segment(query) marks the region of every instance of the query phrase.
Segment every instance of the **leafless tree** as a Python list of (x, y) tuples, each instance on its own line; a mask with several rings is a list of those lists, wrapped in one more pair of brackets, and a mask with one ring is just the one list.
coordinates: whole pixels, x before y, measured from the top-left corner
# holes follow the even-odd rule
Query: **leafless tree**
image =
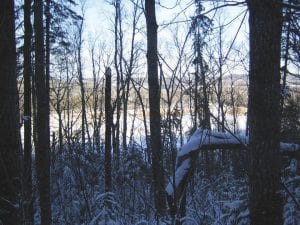
[(147, 31), (147, 69), (148, 73), (149, 95), (150, 117), (150, 141), (152, 160), (153, 185), (154, 187), (154, 198), (157, 220), (161, 219), (165, 216), (166, 210), (166, 203), (164, 187), (164, 182), (163, 155), (163, 151), (161, 141), (161, 128), (160, 105), (160, 89), (158, 79), (158, 63), (157, 40), (157, 27), (155, 7), (155, 0), (145, 0), (145, 11)]

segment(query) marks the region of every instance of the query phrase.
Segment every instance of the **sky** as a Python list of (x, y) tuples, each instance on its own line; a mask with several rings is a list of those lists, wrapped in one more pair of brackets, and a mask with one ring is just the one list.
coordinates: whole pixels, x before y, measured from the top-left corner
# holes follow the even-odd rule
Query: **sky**
[[(176, 0), (160, 0), (156, 5), (156, 10), (157, 22), (159, 26), (158, 31), (159, 50), (163, 46), (171, 46), (174, 42), (173, 38), (174, 34), (174, 27), (176, 27), (180, 30), (178, 34), (184, 36), (181, 38), (184, 38), (187, 32), (187, 25), (184, 21), (190, 20), (191, 16), (193, 16), (195, 11), (194, 7), (193, 0), (178, 0), (176, 5)], [(113, 0), (85, 0), (85, 12), (84, 16), (85, 18), (84, 35), (86, 40), (90, 39), (90, 37), (96, 38), (101, 41), (103, 41), (113, 49), (114, 39), (113, 27), (114, 19), (114, 7), (110, 2)], [(225, 27), (225, 40), (229, 46), (235, 36), (237, 30), (244, 15), (245, 8), (237, 7), (228, 7), (221, 9), (222, 13), (220, 17), (215, 17), (215, 24), (218, 24), (218, 21), (223, 24), (231, 23), (229, 22), (238, 15), (241, 15), (229, 26)], [(235, 43), (241, 46), (242, 44), (246, 50), (247, 40), (247, 15), (241, 30), (236, 38)], [(132, 5), (131, 0), (122, 0), (123, 14), (129, 18), (130, 18)], [(144, 16), (142, 15), (140, 26), (144, 31)], [(210, 10), (212, 6), (205, 5), (205, 11)], [(88, 58), (88, 52), (84, 52), (84, 57)], [(124, 33), (128, 32), (130, 31), (125, 28)], [(140, 36), (140, 38), (145, 39), (145, 34), (144, 36)], [(87, 71), (86, 76), (91, 73)]]
[(95, 33), (95, 35), (98, 31), (100, 33), (107, 32), (109, 29), (109, 21), (113, 18), (112, 16), (114, 12), (113, 13), (113, 8), (107, 1), (103, 0), (86, 0), (86, 16), (85, 14), (86, 19), (86, 23), (88, 32)]
[[(113, 35), (112, 31), (114, 15), (114, 9), (112, 4), (110, 2), (113, 0), (86, 0), (86, 12), (85, 16), (86, 22), (85, 21), (86, 28), (86, 32), (90, 34), (94, 34), (101, 37), (102, 35), (107, 38), (107, 35)], [(179, 1), (178, 0), (179, 4), (176, 8), (175, 5), (174, 0), (161, 0), (159, 6), (157, 3), (156, 10), (157, 22), (159, 26), (165, 24), (172, 22), (175, 17), (176, 21), (189, 19), (189, 16), (194, 12), (192, 1), (190, 0), (183, 0)], [(131, 5), (130, 0), (126, 0), (121, 3), (123, 6), (124, 11), (123, 11), (125, 15), (130, 16), (129, 8), (133, 6)], [(183, 11), (186, 7), (185, 13), (181, 13), (177, 18), (179, 12)]]
[[(114, 10), (112, 5), (110, 2), (113, 0), (86, 0), (86, 11), (85, 16), (86, 20), (87, 30), (94, 33), (99, 32), (103, 33), (109, 30), (113, 21)], [(190, 19), (194, 12), (194, 7), (193, 0), (183, 0), (177, 1), (178, 5), (176, 6), (176, 0), (160, 0), (156, 7), (156, 11), (157, 21), (158, 25), (162, 26), (169, 23), (186, 20)], [(227, 9), (223, 9), (224, 16), (223, 17), (224, 23), (228, 22), (231, 18), (238, 14), (246, 8), (244, 7), (227, 7)], [(130, 5), (129, 7), (130, 1), (126, 0), (121, 2), (126, 12), (126, 8), (131, 7)], [(212, 7), (207, 5), (205, 7), (206, 11), (211, 9)]]

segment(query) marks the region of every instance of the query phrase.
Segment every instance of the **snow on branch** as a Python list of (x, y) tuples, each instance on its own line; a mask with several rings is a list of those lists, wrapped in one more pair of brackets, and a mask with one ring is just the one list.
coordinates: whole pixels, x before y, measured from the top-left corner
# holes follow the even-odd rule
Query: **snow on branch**
[[(169, 197), (172, 197), (174, 193), (181, 195), (181, 191), (176, 190), (185, 183), (188, 175), (192, 169), (193, 159), (197, 158), (199, 152), (203, 150), (226, 149), (248, 149), (248, 137), (239, 135), (208, 130), (198, 129), (193, 134), (185, 145), (183, 145), (181, 149), (177, 154), (176, 168), (175, 176), (171, 178), (170, 183), (166, 186), (166, 191)], [(300, 145), (296, 144), (284, 143), (280, 143), (280, 149), (283, 154), (294, 157), (300, 157)]]

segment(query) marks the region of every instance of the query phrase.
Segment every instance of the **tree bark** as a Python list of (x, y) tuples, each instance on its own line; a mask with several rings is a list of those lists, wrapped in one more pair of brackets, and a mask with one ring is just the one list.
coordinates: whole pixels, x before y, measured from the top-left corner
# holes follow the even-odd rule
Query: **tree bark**
[(264, 225), (266, 224), (279, 225), (283, 224), (282, 213), (282, 200), (279, 195), (280, 183), (280, 161), (279, 157), (280, 149), (280, 60), (280, 46), (282, 23), (282, 8), (279, 1), (261, 0), (248, 0), (247, 2), (249, 9), (250, 45), (249, 101), (248, 106), (249, 134), (250, 158), (250, 223), (253, 225)]
[(1, 107), (0, 120), (0, 198), (0, 220), (2, 224), (9, 225), (15, 225), (19, 224), (17, 204), (18, 204), (18, 199), (20, 179), (18, 171), (20, 143), (19, 136), (19, 129), (18, 100), (18, 96), (16, 78), (16, 51), (14, 15), (14, 0), (2, 0), (0, 3), (0, 19), (1, 23), (0, 28), (0, 90), (0, 103)]
[(111, 147), (111, 136), (112, 122), (113, 124), (112, 117), (111, 94), (111, 69), (107, 67), (105, 74), (106, 81), (105, 84), (105, 118), (106, 122), (105, 123), (105, 192), (111, 192), (112, 190), (112, 176)]
[(152, 161), (152, 170), (153, 176), (154, 192), (156, 215), (158, 220), (164, 217), (165, 213), (165, 202), (164, 181), (163, 158), (162, 146), (161, 141), (161, 128), (160, 105), (160, 90), (158, 79), (158, 65), (157, 42), (157, 27), (155, 9), (155, 0), (145, 0), (145, 6), (147, 33), (147, 69), (148, 73), (149, 95), (150, 117), (150, 142)]
[(45, 93), (46, 91), (47, 110), (47, 136), (49, 140), (49, 147), (50, 145), (50, 55), (51, 51), (50, 40), (50, 25), (51, 19), (50, 8), (50, 4), (52, 0), (46, 0), (45, 13), (46, 20), (45, 29), (46, 36), (45, 39), (45, 82), (46, 86)]
[(37, 176), (39, 192), (41, 213), (41, 224), (46, 225), (51, 225), (51, 210), (50, 187), (50, 148), (49, 125), (49, 103), (47, 95), (48, 91), (47, 90), (46, 78), (45, 69), (45, 58), (44, 37), (43, 14), (43, 0), (35, 0), (34, 5), (34, 19), (35, 41), (35, 83), (36, 89), (37, 111), (36, 127), (37, 135), (37, 145), (35, 149), (36, 153), (36, 159)]
[(81, 149), (84, 153), (85, 147), (85, 134), (88, 127), (85, 126), (86, 122), (86, 110), (85, 103), (86, 105), (85, 96), (85, 91), (83, 79), (82, 66), (82, 61), (81, 57), (82, 49), (82, 38), (83, 24), (83, 20), (81, 20), (80, 22), (79, 20), (78, 31), (78, 37), (77, 50), (78, 58), (77, 60), (78, 78), (80, 86), (81, 102), (81, 143), (82, 149)]
[(31, 145), (32, 137), (32, 133), (31, 124), (32, 119), (31, 103), (32, 105), (31, 96), (32, 93), (31, 88), (32, 69), (31, 60), (31, 51), (32, 31), (32, 27), (30, 18), (31, 16), (31, 0), (25, 0), (24, 3), (24, 49), (24, 110), (24, 165), (23, 174), (24, 196), (24, 221), (26, 225), (30, 225), (34, 223), (33, 207), (32, 184), (32, 143)]

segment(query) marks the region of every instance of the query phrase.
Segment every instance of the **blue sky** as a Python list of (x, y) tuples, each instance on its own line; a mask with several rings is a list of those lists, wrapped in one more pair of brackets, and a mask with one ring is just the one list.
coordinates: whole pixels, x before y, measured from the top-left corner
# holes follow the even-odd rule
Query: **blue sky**
[[(103, 41), (113, 50), (114, 38), (113, 28), (114, 12), (114, 8), (107, 0), (86, 0), (85, 5), (85, 23), (84, 30), (85, 40), (88, 40), (89, 37), (98, 38), (98, 40)], [(160, 25), (176, 21), (180, 21), (190, 19), (194, 12), (193, 0), (179, 0), (179, 5), (174, 7), (176, 0), (161, 0), (160, 5), (156, 4), (156, 13), (158, 25)], [(162, 26), (159, 26), (159, 31), (158, 36), (159, 44), (171, 46), (174, 40), (172, 38), (174, 31), (169, 28), (176, 27), (171, 25), (166, 27)], [(221, 10), (222, 12), (218, 18), (219, 22), (225, 24), (232, 20), (237, 15), (246, 8), (234, 7), (229, 7)], [(224, 40), (227, 42), (224, 46), (226, 52), (226, 44), (230, 45), (231, 40), (233, 39), (243, 17), (241, 15), (231, 26), (225, 29)], [(247, 18), (246, 18), (243, 26), (236, 40), (239, 45), (244, 45), (247, 50)], [(131, 0), (122, 0), (123, 9), (123, 13), (128, 15), (130, 18), (130, 9), (132, 6)], [(179, 35), (185, 36), (186, 34), (187, 24), (180, 23), (179, 27), (183, 32), (179, 32)], [(205, 6), (206, 10), (210, 10), (211, 6)], [(124, 24), (124, 32), (129, 31)], [(144, 21), (141, 22), (140, 26), (144, 27)], [(142, 34), (139, 38), (145, 38)], [(159, 45), (160, 51), (164, 51)], [(88, 59), (88, 52), (86, 52), (86, 56)], [(218, 23), (216, 18), (215, 24)], [(141, 17), (144, 20), (144, 16)]]

